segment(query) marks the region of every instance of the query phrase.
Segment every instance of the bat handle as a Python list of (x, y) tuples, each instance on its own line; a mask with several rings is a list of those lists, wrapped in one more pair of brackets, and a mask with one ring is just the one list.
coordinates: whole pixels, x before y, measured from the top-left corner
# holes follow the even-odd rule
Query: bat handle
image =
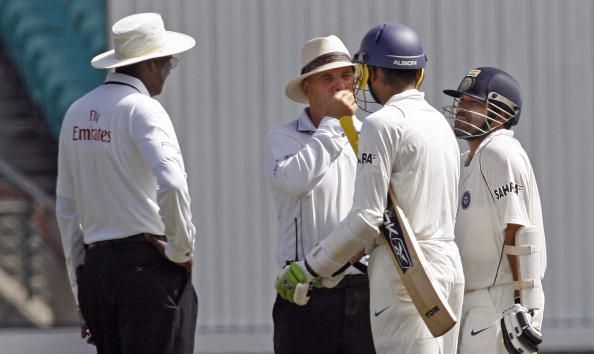
[(353, 116), (342, 116), (339, 120), (341, 126), (348, 140), (354, 151), (356, 156), (358, 156), (358, 139), (359, 137), (353, 123)]

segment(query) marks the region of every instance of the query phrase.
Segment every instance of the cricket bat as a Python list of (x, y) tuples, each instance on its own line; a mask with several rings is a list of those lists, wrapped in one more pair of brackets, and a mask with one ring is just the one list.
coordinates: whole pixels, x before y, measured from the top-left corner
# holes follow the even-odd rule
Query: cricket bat
[[(389, 188), (388, 207), (384, 216), (384, 223), (381, 229), (392, 255), (392, 260), (410, 297), (429, 330), (434, 337), (441, 336), (457, 324), (457, 320), (444, 296), (434, 287), (431, 277), (427, 272), (427, 261), (422, 252), (406, 216), (398, 205), (396, 196), (390, 184)], [(358, 156), (358, 137), (353, 125), (351, 117), (344, 116), (339, 121), (356, 155)]]

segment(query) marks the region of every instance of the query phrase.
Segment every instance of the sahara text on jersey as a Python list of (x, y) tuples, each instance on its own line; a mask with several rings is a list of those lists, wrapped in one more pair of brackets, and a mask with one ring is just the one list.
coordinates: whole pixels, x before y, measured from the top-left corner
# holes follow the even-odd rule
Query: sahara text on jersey
[(513, 182), (509, 182), (509, 184), (504, 185), (494, 190), (494, 193), (497, 199), (507, 196), (508, 193), (512, 192), (516, 194), (518, 194), (523, 188), (523, 186)]

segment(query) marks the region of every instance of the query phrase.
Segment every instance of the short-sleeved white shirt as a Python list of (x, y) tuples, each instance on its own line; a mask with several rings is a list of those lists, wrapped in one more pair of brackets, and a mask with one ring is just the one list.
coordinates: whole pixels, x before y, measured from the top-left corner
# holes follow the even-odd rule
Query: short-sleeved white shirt
[[(540, 198), (533, 170), (528, 157), (518, 140), (514, 138), (511, 130), (502, 129), (492, 133), (482, 141), (469, 164), (463, 168), (460, 184), (460, 197), (455, 232), (462, 259), (466, 282), (466, 290), (476, 290), (498, 284), (508, 283), (513, 281), (509, 262), (502, 251), (504, 242), (504, 231), (508, 224), (538, 227), (541, 231), (541, 271), (543, 276), (546, 266), (546, 252)], [(463, 161), (467, 160), (468, 152), (462, 155)]]

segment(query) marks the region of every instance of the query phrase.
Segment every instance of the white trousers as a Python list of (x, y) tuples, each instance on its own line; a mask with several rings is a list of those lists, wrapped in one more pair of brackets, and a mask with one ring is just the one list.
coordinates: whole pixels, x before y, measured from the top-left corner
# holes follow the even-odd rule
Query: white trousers
[[(395, 268), (387, 245), (383, 242), (372, 251), (369, 260), (370, 302), (370, 314), (372, 331), (375, 348), (378, 354), (456, 354), (459, 329), (459, 323), (444, 335), (438, 338), (432, 336), (408, 295)], [(429, 241), (420, 243), (421, 248), (428, 262), (428, 271), (438, 289), (447, 300), (457, 318), (461, 316), (464, 287), (464, 277), (458, 249), (453, 241)]]
[[(499, 285), (486, 289), (481, 289), (465, 292), (460, 337), (460, 354), (472, 354), (476, 353), (487, 354), (508, 354), (503, 343), (500, 321), (502, 313), (513, 305), (513, 297), (514, 289), (513, 284), (508, 284), (504, 285)], [(542, 321), (542, 315), (544, 307), (544, 293), (542, 293), (540, 310), (536, 314), (533, 324), (539, 328)]]

